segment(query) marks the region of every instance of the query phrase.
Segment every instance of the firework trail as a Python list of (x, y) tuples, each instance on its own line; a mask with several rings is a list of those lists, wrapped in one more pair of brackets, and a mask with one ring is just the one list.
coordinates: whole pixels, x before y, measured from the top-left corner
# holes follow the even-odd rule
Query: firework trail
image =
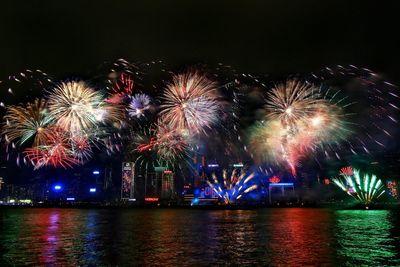
[(52, 78), (46, 73), (39, 69), (35, 70), (26, 69), (18, 73), (10, 75), (4, 81), (0, 80), (0, 84), (6, 88), (7, 97), (0, 99), (0, 108), (6, 106), (11, 103), (13, 104), (21, 102), (33, 102), (37, 98), (42, 98), (42, 90), (43, 88), (53, 84)]

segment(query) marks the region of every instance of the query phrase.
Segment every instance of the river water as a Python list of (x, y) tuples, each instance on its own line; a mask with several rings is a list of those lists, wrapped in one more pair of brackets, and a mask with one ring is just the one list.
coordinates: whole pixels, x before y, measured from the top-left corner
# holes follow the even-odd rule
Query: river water
[(400, 266), (400, 215), (398, 211), (375, 210), (340, 210), (296, 208), (279, 208), (248, 210), (201, 210), (179, 209), (58, 209), (21, 208), (21, 209), (1, 209), (0, 247), (1, 255), (0, 266), (18, 266), (22, 265), (43, 266), (206, 266), (214, 265), (303, 266)]

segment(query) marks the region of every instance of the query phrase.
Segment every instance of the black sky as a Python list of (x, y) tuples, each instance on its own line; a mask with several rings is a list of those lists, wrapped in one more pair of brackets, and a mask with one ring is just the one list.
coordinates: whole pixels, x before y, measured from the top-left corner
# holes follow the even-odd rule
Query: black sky
[(218, 1), (116, 1), (42, 1), (33, 0), (29, 1), (2, 1), (0, 11), (0, 80), (9, 74), (28, 68), (39, 68), (58, 78), (64, 78), (70, 75), (84, 75), (101, 65), (103, 61), (122, 57), (132, 61), (164, 60), (177, 69), (196, 63), (223, 63), (231, 65), (241, 71), (259, 74), (279, 75), (314, 71), (326, 65), (345, 64), (361, 65), (387, 75), (388, 80), (399, 82), (400, 70), (398, 64), (400, 57), (398, 37), (399, 33), (399, 8), (394, 5), (396, 1), (239, 1), (230, 0)]

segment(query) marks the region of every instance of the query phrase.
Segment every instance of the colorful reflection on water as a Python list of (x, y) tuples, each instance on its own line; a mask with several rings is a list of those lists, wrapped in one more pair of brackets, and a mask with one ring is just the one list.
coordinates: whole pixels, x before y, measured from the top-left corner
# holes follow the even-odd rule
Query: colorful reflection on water
[(354, 210), (350, 211), (337, 211), (335, 235), (338, 241), (337, 253), (340, 260), (345, 266), (400, 266), (400, 257), (399, 218), (399, 214), (385, 210)]
[(2, 252), (0, 266), (16, 265), (69, 266), (112, 266), (153, 265), (157, 264), (165, 266), (210, 265), (215, 264), (287, 266), (357, 266), (362, 265), (371, 266), (400, 265), (400, 228), (398, 211), (336, 211), (325, 209), (289, 209), (227, 210), (212, 211), (181, 209), (1, 209), (0, 248)]

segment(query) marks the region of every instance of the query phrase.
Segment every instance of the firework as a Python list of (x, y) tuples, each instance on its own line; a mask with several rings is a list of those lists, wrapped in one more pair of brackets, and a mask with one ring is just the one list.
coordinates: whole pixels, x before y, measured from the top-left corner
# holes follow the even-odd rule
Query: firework
[(315, 147), (313, 136), (304, 131), (299, 132), (295, 135), (290, 135), (287, 128), (282, 128), (280, 121), (264, 121), (255, 125), (252, 129), (250, 135), (250, 140), (249, 145), (251, 149), (253, 157), (259, 164), (266, 162), (277, 165), (285, 165), (289, 167), (294, 176), (296, 173), (296, 167), (300, 164), (299, 162), (300, 158), (305, 156), (307, 152)]
[(301, 120), (308, 118), (319, 110), (323, 106), (323, 102), (319, 97), (317, 88), (310, 84), (303, 83), (297, 80), (290, 80), (283, 84), (280, 84), (267, 93), (267, 97), (266, 108), (268, 112), (268, 116), (274, 119), (279, 119), (284, 126), (296, 125)]
[(81, 81), (79, 82), (71, 81), (73, 82), (62, 83), (57, 87), (52, 90), (48, 97), (49, 98), (48, 103), (50, 113), (55, 119), (57, 125), (66, 131), (73, 132), (82, 132), (96, 127), (99, 122), (103, 120), (107, 112), (103, 107), (104, 105), (103, 98), (101, 94), (90, 87), (85, 83)]
[(189, 153), (189, 149), (190, 149), (189, 145), (188, 136), (183, 132), (179, 129), (171, 128), (170, 124), (166, 124), (161, 121), (157, 124), (156, 133), (156, 147), (159, 158), (165, 161), (170, 162), (176, 161), (176, 160), (185, 158)]
[(70, 138), (71, 150), (75, 158), (81, 163), (83, 163), (91, 157), (92, 153), (92, 148), (88, 137), (76, 135)]
[(125, 115), (124, 111), (125, 107), (121, 104), (113, 104), (103, 103), (103, 105), (99, 111), (97, 112), (97, 116), (96, 120), (113, 128), (121, 129), (125, 124)]
[(59, 167), (68, 168), (80, 163), (79, 160), (73, 152), (69, 143), (69, 138), (68, 134), (59, 128), (53, 127), (50, 131), (46, 144), (35, 147), (28, 148), (24, 150), (25, 158), (34, 165), (34, 169), (38, 169), (45, 166)]
[(134, 85), (133, 79), (128, 75), (126, 73), (122, 73), (119, 78), (111, 88), (110, 97), (107, 98), (106, 102), (110, 103), (111, 104), (120, 104), (125, 101), (123, 100), (125, 99), (132, 94), (133, 89)]
[(143, 168), (147, 171), (149, 167), (152, 168), (156, 166), (162, 166), (159, 162), (156, 145), (157, 144), (156, 139), (156, 134), (154, 126), (144, 127), (144, 128), (137, 131), (132, 132), (131, 136), (130, 141), (127, 148), (129, 154), (128, 154), (132, 161), (134, 161), (136, 167), (140, 172)]
[(267, 94), (266, 107), (267, 114), (266, 121), (259, 123), (253, 128), (250, 140), (250, 144), (258, 156), (271, 162), (287, 164), (295, 177), (296, 173), (296, 167), (299, 163), (300, 159), (304, 159), (310, 152), (314, 152), (319, 147), (345, 139), (349, 131), (346, 127), (342, 108), (331, 99), (327, 99), (327, 95), (320, 94), (320, 89), (308, 84), (304, 84), (296, 80), (293, 80), (279, 85)]
[(158, 121), (158, 123), (145, 128), (141, 131), (133, 133), (133, 136), (131, 144), (134, 156), (141, 166), (143, 162), (150, 163), (153, 165), (170, 166), (186, 162), (189, 157), (190, 151), (190, 144), (188, 138), (179, 130), (171, 128), (169, 124), (162, 123), (162, 121)]
[(398, 197), (398, 191), (397, 182), (395, 181), (388, 181), (386, 187), (387, 185), (388, 192), (389, 190), (389, 196), (390, 194), (393, 198), (397, 199)]
[(351, 128), (352, 133), (348, 135), (345, 142), (339, 142), (333, 145), (324, 152), (331, 155), (334, 154), (338, 159), (342, 153), (345, 155), (351, 154), (355, 155), (370, 154), (384, 151), (390, 149), (390, 145), (397, 130), (399, 121), (398, 112), (400, 106), (399, 101), (400, 97), (398, 91), (398, 87), (391, 83), (383, 79), (381, 75), (370, 70), (352, 65), (345, 66), (337, 65), (338, 66), (326, 67), (317, 72), (312, 73), (308, 78), (309, 81), (322, 84), (329, 87), (329, 90), (343, 93), (348, 99), (348, 104), (341, 103), (342, 107), (346, 109), (346, 113), (351, 114), (348, 118)]
[(214, 82), (196, 72), (197, 73), (190, 73), (175, 75), (172, 82), (168, 84), (162, 98), (163, 101), (161, 115), (164, 121), (169, 123), (173, 128), (185, 129), (194, 134), (205, 132), (206, 129), (211, 127), (218, 122), (219, 117), (219, 113), (222, 108), (218, 100), (219, 96), (217, 92), (217, 84)]
[(367, 174), (361, 175), (359, 170), (355, 169), (353, 171), (353, 175), (347, 175), (342, 172), (340, 173), (340, 177), (336, 178), (333, 178), (333, 182), (344, 191), (351, 196), (357, 200), (367, 205), (379, 198), (385, 191), (384, 186), (381, 180), (377, 178), (374, 174), (371, 175)]
[(350, 176), (354, 175), (353, 170), (354, 169), (350, 166), (346, 166), (348, 167), (344, 167), (340, 169), (340, 175), (345, 176)]
[(244, 171), (240, 174), (235, 170), (233, 170), (230, 176), (225, 169), (223, 172), (223, 184), (220, 183), (217, 176), (214, 174), (212, 175), (213, 181), (207, 181), (207, 183), (210, 187), (218, 196), (220, 200), (225, 204), (233, 204), (243, 197), (243, 196), (259, 187), (253, 181), (255, 174), (253, 173), (248, 175)]
[(284, 161), (282, 152), (280, 154), (281, 144), (281, 140), (286, 130), (282, 128), (280, 122), (276, 121), (262, 121), (257, 123), (250, 129), (250, 133), (249, 144), (251, 150), (254, 158), (257, 164), (261, 164), (263, 162), (267, 162), (275, 164), (278, 164)]
[(47, 127), (53, 122), (53, 118), (48, 113), (45, 100), (37, 99), (32, 103), (21, 106), (8, 106), (4, 118), (6, 122), (3, 128), (2, 134), (4, 135), (7, 142), (12, 142), (16, 141), (22, 145), (32, 141), (33, 146), (37, 146), (42, 144), (47, 141), (48, 135)]
[(138, 118), (144, 116), (144, 112), (150, 108), (150, 98), (148, 95), (142, 94), (135, 94), (131, 99), (128, 110), (130, 116)]
[(269, 181), (271, 183), (276, 184), (274, 183), (279, 183), (280, 182), (280, 178), (278, 176), (274, 176), (270, 178)]
[[(314, 118), (314, 114), (322, 108), (322, 102), (316, 93), (317, 90), (312, 85), (304, 84), (296, 80), (293, 80), (279, 85), (267, 94), (266, 108), (268, 117), (278, 121), (281, 128), (279, 136), (279, 150), (282, 156), (283, 160), (287, 162), (294, 176), (296, 173), (295, 166), (301, 156), (299, 149), (303, 151), (304, 147), (311, 146), (314, 140), (307, 135), (304, 135), (304, 131), (301, 131), (300, 127), (304, 126), (307, 119)], [(300, 138), (303, 142), (298, 142)]]

